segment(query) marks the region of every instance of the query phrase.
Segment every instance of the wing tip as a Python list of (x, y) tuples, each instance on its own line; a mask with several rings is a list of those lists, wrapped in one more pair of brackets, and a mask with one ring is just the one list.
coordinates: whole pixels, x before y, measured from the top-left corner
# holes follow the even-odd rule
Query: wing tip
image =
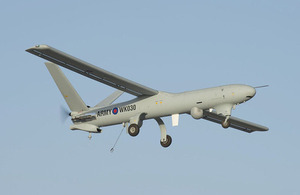
[(36, 45), (32, 47), (25, 50), (25, 51), (29, 52), (33, 50), (40, 49), (38, 50), (43, 49), (47, 49), (51, 48), (51, 47), (45, 44), (39, 44), (41, 45)]

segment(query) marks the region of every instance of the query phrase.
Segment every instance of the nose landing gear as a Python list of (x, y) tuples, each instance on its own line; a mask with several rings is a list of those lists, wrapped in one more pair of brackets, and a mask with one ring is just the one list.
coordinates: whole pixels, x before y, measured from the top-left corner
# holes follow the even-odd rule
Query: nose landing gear
[(229, 120), (230, 116), (228, 114), (228, 117), (227, 115), (225, 119), (222, 123), (222, 127), (226, 129), (230, 126), (230, 121)]

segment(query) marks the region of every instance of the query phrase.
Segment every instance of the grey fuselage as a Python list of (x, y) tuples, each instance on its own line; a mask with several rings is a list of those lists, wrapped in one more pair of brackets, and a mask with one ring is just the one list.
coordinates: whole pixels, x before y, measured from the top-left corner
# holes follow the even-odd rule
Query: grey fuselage
[[(161, 117), (169, 116), (175, 114), (182, 114), (186, 113), (190, 115), (191, 109), (195, 107), (204, 110), (211, 109), (215, 109), (218, 114), (227, 115), (231, 115), (231, 111), (233, 107), (250, 99), (257, 93), (253, 87), (246, 85), (226, 85), (217, 87), (198, 90), (180, 93), (172, 93), (160, 92), (156, 95), (150, 96), (139, 97), (129, 101), (100, 108), (93, 108), (86, 112), (81, 113), (80, 115), (89, 114), (94, 113), (91, 115), (95, 116), (95, 119), (84, 123), (101, 127), (119, 124), (130, 121), (132, 117), (143, 114), (144, 116), (143, 120), (151, 119)], [(83, 122), (78, 122), (74, 124), (79, 124)]]

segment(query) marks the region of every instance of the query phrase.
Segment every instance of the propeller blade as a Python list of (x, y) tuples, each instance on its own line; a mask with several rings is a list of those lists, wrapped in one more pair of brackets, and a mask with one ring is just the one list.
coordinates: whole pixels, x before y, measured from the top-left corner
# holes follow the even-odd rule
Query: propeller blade
[(67, 109), (63, 106), (60, 106), (60, 116), (63, 124), (65, 122), (70, 115), (69, 116), (70, 112), (67, 110), (69, 109)]

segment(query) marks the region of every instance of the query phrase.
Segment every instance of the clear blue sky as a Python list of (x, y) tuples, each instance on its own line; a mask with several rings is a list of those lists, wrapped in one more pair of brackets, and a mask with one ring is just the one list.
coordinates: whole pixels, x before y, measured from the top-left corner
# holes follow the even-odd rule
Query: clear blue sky
[[(300, 157), (299, 100), (300, 26), (299, 1), (155, 1), (36, 1), (12, 1), (1, 2), (0, 11), (1, 101), (0, 162), (0, 194), (152, 194), (224, 194), (233, 195), (271, 194), (275, 195), (284, 194), (295, 195), (300, 194)], [(224, 130), (221, 126), (202, 120), (198, 121), (187, 115), (180, 116), (180, 127), (172, 127), (170, 119), (165, 117), (168, 130), (173, 139), (173, 144), (166, 150), (159, 145), (160, 131), (155, 121), (145, 121), (139, 136), (134, 139), (124, 132), (114, 153), (109, 152), (121, 129), (121, 125), (105, 128), (102, 134), (96, 135), (89, 142), (87, 133), (69, 130), (70, 120), (62, 124), (59, 112), (60, 105), (67, 107), (44, 65), (43, 60), (24, 51), (35, 44), (47, 44), (110, 71), (155, 89), (172, 92), (179, 92), (235, 83), (255, 86), (270, 84), (269, 88), (259, 89), (253, 99), (245, 104), (238, 106), (233, 112), (234, 116), (262, 124), (270, 128), (269, 132), (249, 134), (232, 129)], [(86, 103), (93, 106), (115, 90), (89, 79), (69, 71), (64, 71)], [(133, 98), (126, 94), (121, 100)]]

